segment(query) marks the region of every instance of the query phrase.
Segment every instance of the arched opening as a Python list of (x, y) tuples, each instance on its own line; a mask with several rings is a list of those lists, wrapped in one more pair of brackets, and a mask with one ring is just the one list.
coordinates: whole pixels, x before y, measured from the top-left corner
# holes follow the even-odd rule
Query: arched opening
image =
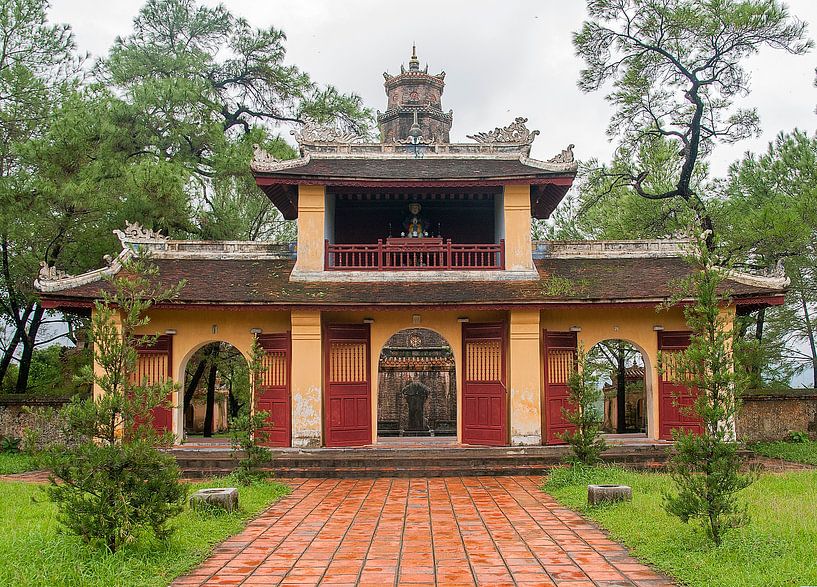
[(191, 354), (184, 367), (184, 375), (180, 407), (183, 436), (186, 442), (229, 443), (229, 428), (231, 419), (238, 415), (240, 409), (250, 402), (251, 394), (248, 363), (242, 353), (234, 346), (225, 342), (212, 342), (204, 345)]
[(381, 439), (405, 437), (417, 438), (426, 437), (457, 437), (457, 403), (456, 374), (454, 356), (448, 341), (436, 332), (423, 328), (412, 328), (400, 331), (387, 340), (381, 351), (378, 364), (377, 435)]
[(617, 339), (603, 340), (593, 346), (587, 356), (599, 377), (599, 386), (603, 394), (603, 399), (598, 408), (603, 414), (603, 431), (609, 434), (627, 434), (646, 435), (648, 428), (648, 404), (649, 394), (648, 375), (649, 371), (645, 355), (639, 347), (625, 340)]

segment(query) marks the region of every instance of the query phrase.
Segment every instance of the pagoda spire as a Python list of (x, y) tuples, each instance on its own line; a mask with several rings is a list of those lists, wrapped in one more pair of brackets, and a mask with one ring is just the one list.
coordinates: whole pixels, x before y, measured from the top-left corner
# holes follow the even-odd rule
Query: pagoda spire
[(409, 71), (419, 71), (419, 64), (420, 66), (419, 60), (416, 54), (416, 43), (413, 43), (412, 48), (412, 53), (411, 57), (409, 61)]

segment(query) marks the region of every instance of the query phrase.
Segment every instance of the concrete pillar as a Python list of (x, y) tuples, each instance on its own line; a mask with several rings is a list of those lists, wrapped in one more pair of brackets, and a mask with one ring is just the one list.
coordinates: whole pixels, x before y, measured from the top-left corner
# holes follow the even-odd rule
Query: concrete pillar
[(298, 448), (321, 447), (322, 431), (322, 378), (323, 368), (321, 338), (321, 313), (316, 311), (291, 311), (292, 362), (291, 388), (292, 396), (292, 446)]
[(298, 195), (298, 219), (297, 258), (295, 270), (306, 272), (323, 271), (324, 267), (325, 207), (325, 186), (319, 185), (300, 185)]
[(530, 185), (505, 185), (504, 190), (504, 216), (505, 260), (506, 270), (515, 271), (534, 271), (532, 251), (530, 197)]
[(508, 371), (510, 398), (511, 445), (539, 445), (542, 441), (541, 381), (540, 324), (540, 314), (538, 310), (511, 310), (510, 315), (509, 354)]

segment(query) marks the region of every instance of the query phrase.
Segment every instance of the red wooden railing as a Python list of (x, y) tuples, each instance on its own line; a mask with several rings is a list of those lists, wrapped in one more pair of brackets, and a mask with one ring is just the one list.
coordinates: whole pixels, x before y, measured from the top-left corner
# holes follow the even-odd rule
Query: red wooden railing
[(325, 270), (367, 270), (371, 271), (392, 270), (499, 270), (505, 267), (505, 244), (504, 239), (497, 244), (452, 244), (450, 239), (444, 241), (439, 238), (407, 239), (389, 239), (386, 243), (380, 238), (376, 244), (332, 244), (325, 240)]

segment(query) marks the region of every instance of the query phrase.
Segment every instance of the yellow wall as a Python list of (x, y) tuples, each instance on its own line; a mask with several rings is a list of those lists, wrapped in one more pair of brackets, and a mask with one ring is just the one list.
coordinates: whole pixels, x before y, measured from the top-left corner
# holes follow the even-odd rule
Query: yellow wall
[(322, 271), (324, 267), (324, 231), (325, 209), (325, 186), (319, 185), (300, 185), (298, 195), (298, 229), (296, 270), (303, 271)]
[(505, 252), (506, 269), (516, 271), (533, 270), (531, 230), (530, 191), (530, 185), (506, 185), (504, 189)]
[[(175, 381), (184, 384), (184, 371), (191, 356), (204, 345), (213, 342), (225, 342), (235, 346), (249, 361), (254, 336), (249, 329), (261, 328), (264, 333), (280, 333), (290, 330), (289, 312), (221, 310), (171, 310), (157, 309), (150, 312), (150, 322), (140, 333), (145, 334), (162, 334), (169, 329), (177, 331), (173, 337), (172, 358), (172, 376)], [(183, 433), (182, 403), (179, 390), (173, 394), (172, 402), (174, 407), (174, 434), (181, 440)]]
[(654, 307), (595, 308), (586, 308), (544, 310), (541, 314), (541, 327), (548, 330), (559, 331), (567, 331), (574, 325), (582, 329), (578, 334), (578, 344), (588, 351), (599, 342), (610, 339), (619, 339), (627, 341), (637, 346), (641, 352), (645, 362), (648, 424), (648, 437), (657, 439), (658, 431), (658, 357), (657, 334), (653, 327), (661, 326), (666, 330), (688, 330), (680, 307), (657, 313)]
[(510, 399), (510, 427), (511, 445), (534, 445), (541, 444), (542, 436), (541, 387), (540, 315), (538, 310), (512, 310), (510, 314), (508, 372), (508, 387)]
[[(462, 429), (461, 407), (462, 403), (462, 324), (457, 320), (461, 317), (468, 318), (472, 323), (485, 322), (500, 322), (506, 319), (506, 312), (472, 312), (419, 311), (415, 312), (349, 312), (327, 313), (323, 316), (326, 323), (362, 323), (364, 318), (373, 318), (374, 322), (371, 326), (371, 359), (372, 371), (371, 376), (372, 442), (376, 442), (377, 438), (378, 368), (380, 352), (389, 338), (401, 330), (411, 328), (427, 328), (436, 332), (447, 340), (454, 355), (457, 385), (457, 438), (462, 439)], [(419, 316), (419, 323), (415, 323), (413, 316)]]
[[(261, 328), (264, 333), (292, 332), (292, 444), (297, 447), (314, 447), (323, 445), (323, 364), (321, 326), (326, 323), (363, 323), (364, 318), (375, 319), (371, 326), (371, 405), (372, 443), (377, 440), (378, 367), (380, 352), (389, 338), (400, 330), (418, 327), (434, 330), (446, 339), (451, 346), (456, 368), (458, 418), (457, 422), (458, 438), (462, 438), (462, 325), (458, 319), (467, 318), (471, 323), (508, 321), (509, 331), (507, 374), (508, 378), (510, 439), (511, 444), (534, 444), (541, 441), (543, 422), (542, 404), (543, 390), (540, 335), (542, 330), (567, 331), (572, 327), (579, 327), (578, 341), (587, 351), (602, 340), (621, 339), (636, 345), (642, 353), (647, 374), (646, 382), (648, 425), (648, 436), (657, 438), (658, 414), (657, 325), (666, 330), (688, 330), (680, 308), (658, 312), (652, 307), (607, 307), (564, 309), (493, 311), (409, 311), (351, 312), (285, 311), (177, 310), (152, 310), (150, 324), (141, 331), (146, 334), (161, 334), (170, 329), (174, 329), (172, 371), (175, 381), (182, 381), (187, 363), (193, 353), (207, 343), (219, 341), (230, 343), (248, 358), (253, 340), (252, 328)], [(174, 395), (174, 432), (181, 438), (183, 428), (179, 392)], [(723, 311), (732, 319), (734, 307)]]

